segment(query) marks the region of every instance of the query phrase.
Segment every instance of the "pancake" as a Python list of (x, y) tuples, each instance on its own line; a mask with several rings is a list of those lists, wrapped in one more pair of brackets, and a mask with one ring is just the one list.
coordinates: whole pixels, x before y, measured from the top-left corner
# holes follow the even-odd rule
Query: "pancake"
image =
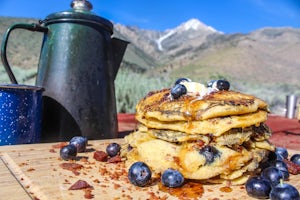
[(255, 170), (258, 166), (260, 161), (267, 155), (270, 150), (274, 150), (274, 147), (266, 141), (264, 148), (258, 148), (255, 141), (250, 140), (249, 144), (241, 145), (235, 148), (221, 145), (216, 143), (211, 143), (207, 145), (196, 141), (190, 142), (174, 143), (159, 139), (142, 132), (137, 131), (125, 137), (125, 142), (131, 146), (130, 150), (126, 151), (127, 163), (129, 165), (134, 162), (140, 161), (147, 163), (153, 173), (159, 175), (166, 169), (171, 168), (178, 170), (188, 179), (205, 180), (215, 177), (222, 179), (231, 180), (242, 177), (244, 173), (248, 173)]
[(203, 120), (218, 117), (233, 115), (238, 115), (250, 113), (260, 110), (268, 110), (267, 104), (262, 100), (251, 95), (247, 95), (239, 92), (231, 91), (216, 91), (204, 96), (190, 95), (184, 95), (177, 99), (172, 99), (170, 95), (170, 89), (163, 89), (163, 90), (151, 92), (136, 105), (136, 112), (139, 119), (143, 118), (148, 119), (155, 119), (161, 121), (172, 121)]
[(243, 128), (235, 128), (228, 131), (221, 135), (222, 136), (217, 137), (210, 135), (193, 134), (189, 134), (182, 132), (170, 130), (158, 129), (154, 129), (148, 128), (142, 125), (139, 125), (138, 131), (142, 133), (148, 134), (152, 137), (164, 140), (170, 142), (178, 142), (197, 141), (201, 141), (205, 144), (212, 142), (212, 141), (221, 145), (225, 145), (229, 146), (234, 145), (240, 145), (247, 141), (251, 138), (255, 141), (263, 141), (267, 139), (271, 136), (271, 131), (268, 126), (262, 123), (261, 125), (257, 126), (253, 126), (242, 129)]
[(259, 111), (252, 113), (240, 115), (213, 118), (205, 120), (193, 121), (174, 121), (170, 122), (164, 121), (160, 121), (154, 118), (144, 118), (139, 114), (136, 115), (136, 119), (141, 123), (149, 128), (162, 129), (172, 130), (176, 131), (183, 132), (190, 134), (211, 134), (215, 136), (219, 136), (229, 130), (233, 128), (243, 128), (248, 127), (254, 125), (258, 125), (263, 122), (267, 120), (267, 112), (260, 109)]

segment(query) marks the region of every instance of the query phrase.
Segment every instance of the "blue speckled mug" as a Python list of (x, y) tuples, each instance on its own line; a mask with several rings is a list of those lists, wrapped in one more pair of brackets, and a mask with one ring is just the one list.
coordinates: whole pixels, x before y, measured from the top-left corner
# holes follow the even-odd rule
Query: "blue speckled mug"
[(44, 90), (43, 88), (35, 86), (22, 85), (14, 84), (8, 84), (6, 85), (0, 85), (0, 145), (28, 144), (33, 143), (38, 143), (40, 140), (41, 129), (42, 115), (42, 94)]

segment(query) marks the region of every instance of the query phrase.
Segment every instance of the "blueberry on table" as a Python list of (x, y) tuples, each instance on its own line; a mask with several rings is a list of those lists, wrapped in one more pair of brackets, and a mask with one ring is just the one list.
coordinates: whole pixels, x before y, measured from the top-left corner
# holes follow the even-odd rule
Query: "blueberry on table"
[(271, 200), (298, 200), (300, 199), (299, 192), (295, 187), (289, 184), (285, 183), (281, 183), (277, 185), (271, 190), (269, 198), (270, 197)]
[(110, 143), (106, 148), (106, 152), (110, 157), (114, 157), (114, 156), (118, 155), (121, 149), (121, 146), (117, 143)]
[(248, 195), (254, 197), (254, 198), (263, 199), (267, 199), (269, 196), (271, 190), (271, 186), (270, 182), (266, 180), (259, 176), (257, 176), (249, 178), (245, 184), (245, 187)]
[(181, 96), (187, 93), (187, 90), (185, 86), (181, 84), (176, 84), (171, 90), (171, 97), (172, 95), (173, 99), (177, 99)]
[(191, 79), (187, 78), (180, 78), (176, 80), (174, 85), (181, 84), (179, 83), (186, 82), (191, 82)]
[(270, 182), (272, 186), (277, 186), (275, 185), (279, 184), (281, 179), (283, 180), (283, 175), (281, 171), (275, 167), (269, 167), (263, 170), (261, 175), (262, 177)]
[(282, 147), (276, 147), (275, 149), (275, 153), (280, 155), (281, 156), (285, 159), (289, 158), (288, 157), (288, 152), (286, 148)]
[(130, 167), (128, 173), (128, 177), (130, 182), (135, 185), (138, 186), (142, 187), (147, 185), (150, 181), (151, 179), (152, 173), (148, 165), (143, 162), (134, 162)]
[(271, 153), (270, 151), (266, 160), (260, 163), (260, 166), (261, 170), (262, 170), (268, 167), (274, 166), (277, 159), (277, 154), (275, 152), (271, 151)]
[(300, 154), (295, 154), (291, 156), (290, 161), (291, 161), (296, 164), (299, 165), (300, 165)]
[(70, 140), (69, 144), (73, 145), (77, 148), (77, 152), (79, 153), (81, 152), (85, 152), (88, 141), (86, 137), (80, 136), (75, 136)]
[(285, 158), (282, 156), (283, 155), (277, 152), (275, 152), (276, 156), (276, 160), (281, 160), (282, 162)]
[(161, 179), (162, 183), (164, 186), (173, 188), (180, 187), (182, 186), (184, 182), (184, 178), (182, 174), (177, 170), (171, 169), (166, 169), (161, 176)]
[(76, 146), (72, 145), (67, 145), (63, 147), (60, 150), (60, 157), (64, 160), (71, 160), (75, 159), (77, 154), (77, 150)]
[(288, 168), (286, 163), (280, 160), (276, 160), (274, 166), (282, 172), (283, 178), (284, 180), (288, 180), (289, 176)]
[(214, 162), (215, 159), (220, 156), (220, 154), (218, 150), (215, 147), (207, 145), (202, 148), (201, 148), (199, 153), (204, 156), (206, 160), (205, 165), (210, 164), (213, 162)]

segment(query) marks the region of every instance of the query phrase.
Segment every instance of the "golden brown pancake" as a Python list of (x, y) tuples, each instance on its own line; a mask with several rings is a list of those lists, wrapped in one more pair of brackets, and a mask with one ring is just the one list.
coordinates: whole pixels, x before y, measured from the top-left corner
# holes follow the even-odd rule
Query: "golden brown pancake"
[(160, 121), (154, 118), (145, 118), (141, 117), (138, 113), (135, 118), (141, 123), (148, 127), (148, 128), (163, 129), (178, 131), (183, 132), (190, 134), (211, 134), (215, 136), (219, 136), (229, 130), (233, 128), (245, 128), (254, 125), (258, 125), (262, 122), (266, 121), (267, 117), (267, 111), (260, 110), (254, 113), (232, 116), (212, 118), (206, 120), (192, 121)]
[(220, 136), (216, 137), (212, 135), (192, 134), (188, 134), (183, 132), (170, 130), (160, 129), (154, 129), (148, 128), (142, 125), (139, 125), (138, 131), (142, 133), (148, 134), (152, 137), (164, 140), (170, 142), (178, 142), (197, 141), (201, 141), (205, 144), (209, 144), (210, 142), (214, 142), (223, 145), (231, 146), (232, 145), (240, 145), (247, 141), (251, 138), (255, 141), (263, 141), (267, 139), (271, 136), (271, 130), (263, 123), (259, 126), (251, 126), (243, 129), (241, 128), (237, 128), (231, 129)]
[(267, 110), (267, 104), (262, 100), (251, 95), (248, 95), (233, 91), (221, 91), (213, 92), (203, 97), (188, 95), (184, 95), (177, 99), (172, 99), (170, 95), (170, 89), (164, 89), (162, 90), (148, 93), (148, 95), (137, 104), (136, 111), (138, 119), (144, 118), (147, 119), (155, 119), (161, 121), (190, 121), (203, 120), (218, 117), (233, 115), (240, 115), (255, 112), (258, 110)]
[[(125, 137), (125, 142), (131, 146), (130, 151), (125, 151), (128, 166), (133, 162), (140, 161), (147, 163), (154, 174), (159, 174), (170, 167), (181, 172), (185, 178), (190, 179), (204, 180), (216, 177), (220, 179), (233, 180), (241, 177), (245, 174), (255, 170), (258, 166), (260, 161), (267, 155), (270, 150), (274, 150), (274, 147), (266, 141), (260, 142), (265, 144), (258, 148), (255, 141), (249, 140), (249, 144), (241, 145), (234, 147), (223, 146), (216, 143), (211, 143), (208, 145), (196, 141), (190, 142), (174, 143), (152, 137), (148, 134), (137, 131)], [(212, 148), (215, 150), (213, 158), (209, 156), (206, 157), (202, 151), (205, 147)]]

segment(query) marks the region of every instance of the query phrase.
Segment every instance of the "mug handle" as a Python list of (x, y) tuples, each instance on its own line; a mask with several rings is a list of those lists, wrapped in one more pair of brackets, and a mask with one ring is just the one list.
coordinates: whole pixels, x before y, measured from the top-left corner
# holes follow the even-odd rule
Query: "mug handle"
[(46, 28), (37, 24), (31, 24), (17, 23), (15, 24), (14, 24), (8, 28), (3, 37), (1, 49), (1, 59), (7, 73), (12, 83), (17, 84), (19, 84), (18, 83), (12, 71), (7, 59), (7, 55), (6, 52), (8, 40), (10, 34), (12, 30), (19, 28), (22, 29), (26, 29), (26, 30), (42, 32), (46, 33), (48, 30), (48, 28)]

